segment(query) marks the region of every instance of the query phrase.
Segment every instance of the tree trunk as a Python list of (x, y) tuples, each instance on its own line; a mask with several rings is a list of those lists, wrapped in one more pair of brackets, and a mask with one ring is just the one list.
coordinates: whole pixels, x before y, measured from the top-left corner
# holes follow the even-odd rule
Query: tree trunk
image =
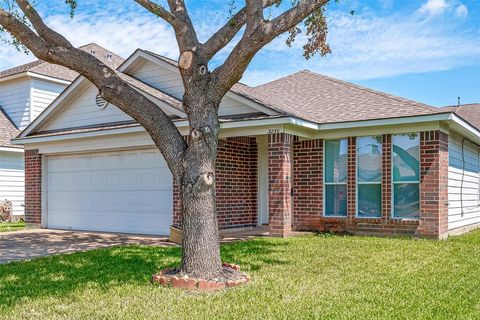
[(183, 236), (182, 243), (183, 247), (182, 260), (180, 272), (196, 278), (211, 279), (219, 277), (222, 271), (219, 240), (215, 190), (215, 163), (217, 154), (218, 136), (220, 128), (218, 118), (218, 103), (211, 101), (205, 91), (197, 89), (194, 98), (185, 93), (184, 100), (184, 107), (190, 120), (190, 137), (183, 161), (183, 174), (180, 178), (180, 195), (182, 206), (182, 226)]

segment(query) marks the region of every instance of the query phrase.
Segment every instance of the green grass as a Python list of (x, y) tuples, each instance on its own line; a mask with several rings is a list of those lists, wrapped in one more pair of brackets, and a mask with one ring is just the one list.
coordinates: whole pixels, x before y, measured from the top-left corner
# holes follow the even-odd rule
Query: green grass
[(0, 223), (0, 233), (2, 232), (6, 232), (22, 230), (25, 228), (25, 223), (21, 222), (16, 222), (18, 223)]
[(44, 258), (28, 262), (14, 263), (0, 266), (0, 318), (37, 319), (264, 319), (272, 318), (287, 319), (315, 318), (334, 319), (478, 319), (480, 315), (480, 231), (445, 241), (337, 236), (326, 235), (283, 239), (261, 238), (246, 242), (223, 245), (222, 250), (224, 261), (240, 264), (252, 277), (252, 282), (245, 286), (212, 294), (187, 292), (151, 285), (148, 280), (154, 272), (178, 264), (180, 256), (179, 248), (122, 247)]

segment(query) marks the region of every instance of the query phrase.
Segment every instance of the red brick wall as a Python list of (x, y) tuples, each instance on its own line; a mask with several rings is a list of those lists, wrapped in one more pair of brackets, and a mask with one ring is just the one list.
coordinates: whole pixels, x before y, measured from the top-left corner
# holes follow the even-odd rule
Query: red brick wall
[(293, 204), (294, 208), (293, 221), (293, 226), (297, 229), (313, 229), (318, 228), (323, 209), (323, 139), (302, 141), (296, 140), (293, 144), (293, 179), (294, 197)]
[(419, 234), (424, 237), (445, 238), (448, 233), (448, 135), (439, 131), (431, 131), (429, 132), (422, 132), (420, 138), (420, 152), (421, 162), (420, 173), (421, 177), (420, 188), (420, 200), (421, 220), (419, 230)]
[(269, 190), (269, 217), (270, 235), (275, 236), (287, 236), (291, 231), (292, 218), (291, 205), (292, 169), (291, 164), (292, 138), (289, 134), (280, 133), (268, 135), (268, 158)]
[(35, 224), (41, 224), (41, 200), (42, 196), (41, 192), (42, 178), (42, 158), (38, 151), (39, 150), (25, 150), (24, 156), (25, 164), (25, 219), (26, 223)]
[(392, 213), (392, 183), (391, 185), (392, 177), (391, 173), (392, 167), (392, 163), (391, 165), (392, 157), (391, 153), (392, 151), (391, 139), (392, 141), (391, 135), (385, 133), (382, 138), (382, 216), (385, 222), (391, 217)]
[[(257, 222), (257, 146), (255, 138), (243, 137), (239, 138), (230, 138), (219, 141), (218, 153), (216, 165), (216, 182), (217, 210), (218, 214), (219, 228), (223, 229), (256, 226)], [(173, 222), (175, 226), (181, 226), (181, 204), (178, 186), (174, 182), (173, 195), (173, 203), (174, 211)]]
[[(362, 234), (387, 235), (414, 235), (417, 231), (420, 221), (414, 221), (391, 219), (391, 136), (386, 134), (383, 138), (382, 173), (382, 218), (356, 218), (356, 139), (352, 137), (348, 138), (348, 170), (347, 193), (348, 198), (346, 218), (332, 217), (324, 217), (322, 203), (323, 193), (323, 156), (322, 143), (310, 141), (294, 142), (294, 209), (293, 218), (295, 230), (300, 230)], [(308, 187), (312, 182), (315, 187)], [(321, 185), (317, 187), (318, 180)]]
[(348, 140), (347, 168), (347, 229), (355, 228), (354, 227), (356, 212), (356, 187), (356, 164), (357, 160), (356, 144), (356, 137), (349, 137)]

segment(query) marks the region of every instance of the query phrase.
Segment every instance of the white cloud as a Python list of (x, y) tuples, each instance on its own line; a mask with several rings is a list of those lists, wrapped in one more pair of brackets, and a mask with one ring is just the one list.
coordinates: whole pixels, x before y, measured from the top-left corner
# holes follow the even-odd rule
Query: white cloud
[(463, 18), (467, 16), (468, 14), (468, 9), (464, 4), (460, 4), (456, 9), (455, 11), (455, 15), (458, 17), (462, 17)]
[(299, 38), (294, 47), (289, 50), (284, 43), (284, 38), (279, 39), (267, 47), (255, 60), (255, 64), (245, 76), (243, 81), (258, 84), (271, 80), (280, 74), (284, 75), (302, 69), (310, 69), (317, 72), (347, 80), (361, 80), (397, 76), (405, 74), (447, 70), (463, 66), (478, 64), (480, 60), (480, 35), (478, 31), (462, 32), (456, 29), (454, 23), (446, 20), (442, 25), (430, 19), (426, 20), (414, 15), (410, 16), (398, 15), (385, 17), (356, 15), (352, 16), (339, 12), (329, 15), (329, 40), (333, 53), (324, 58), (316, 56), (307, 61), (302, 58), (302, 48), (305, 38)]
[(427, 2), (422, 5), (418, 10), (419, 13), (428, 15), (433, 16), (441, 14), (447, 9), (451, 6), (445, 1), (447, 0), (427, 0)]
[(392, 7), (394, 3), (394, 0), (379, 0), (379, 2), (382, 8), (387, 9)]

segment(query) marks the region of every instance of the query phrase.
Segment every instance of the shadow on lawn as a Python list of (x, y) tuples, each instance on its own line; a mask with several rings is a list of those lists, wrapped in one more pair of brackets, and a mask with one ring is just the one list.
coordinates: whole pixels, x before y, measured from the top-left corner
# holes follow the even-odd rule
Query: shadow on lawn
[[(173, 267), (180, 263), (181, 252), (180, 248), (175, 247), (126, 246), (55, 256), (46, 257), (26, 262), (15, 262), (0, 266), (0, 309), (13, 306), (24, 298), (32, 298), (51, 297), (68, 295), (75, 290), (88, 287), (106, 290), (114, 286), (126, 284), (148, 285), (151, 275), (160, 270)], [(288, 243), (274, 242), (263, 239), (257, 239), (249, 241), (222, 245), (222, 257), (224, 261), (238, 263), (247, 272), (261, 269), (265, 265), (283, 264), (287, 262), (272, 258), (273, 253), (281, 252)]]

